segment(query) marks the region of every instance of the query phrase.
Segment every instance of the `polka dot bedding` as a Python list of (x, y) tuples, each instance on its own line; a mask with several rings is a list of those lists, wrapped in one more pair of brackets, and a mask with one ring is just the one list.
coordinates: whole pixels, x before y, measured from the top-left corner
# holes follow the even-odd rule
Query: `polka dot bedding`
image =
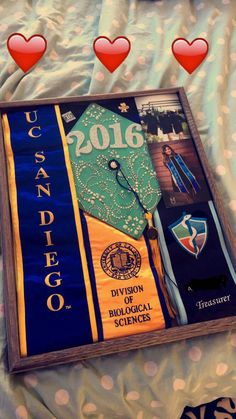
[[(81, 0), (77, 2), (70, 0), (39, 0), (35, 2), (27, 0), (0, 0), (0, 27), (1, 43), (0, 66), (0, 99), (5, 101), (90, 94), (113, 93), (180, 86), (185, 88), (214, 177), (221, 194), (232, 229), (236, 234), (236, 167), (235, 163), (236, 143), (236, 120), (234, 113), (236, 102), (236, 9), (234, 0), (181, 0), (177, 1), (111, 0)], [(68, 365), (11, 376), (7, 374), (6, 359), (6, 340), (2, 278), (0, 284), (0, 349), (1, 353), (0, 408), (0, 418), (9, 419), (61, 419), (88, 418), (109, 419), (113, 418), (158, 419), (179, 419), (185, 406), (196, 406), (220, 397), (236, 397), (236, 333), (232, 331), (165, 345), (117, 354)], [(20, 70), (9, 55), (6, 44), (8, 36), (15, 32), (21, 33), (27, 38), (35, 34), (41, 34), (47, 39), (48, 47), (44, 57), (26, 75)], [(93, 54), (93, 41), (99, 34), (113, 39), (119, 36), (126, 36), (131, 42), (131, 52), (122, 65), (112, 75)], [(198, 37), (204, 37), (209, 43), (209, 55), (202, 64), (191, 76), (180, 67), (172, 55), (171, 44), (178, 37), (184, 37), (190, 41)]]

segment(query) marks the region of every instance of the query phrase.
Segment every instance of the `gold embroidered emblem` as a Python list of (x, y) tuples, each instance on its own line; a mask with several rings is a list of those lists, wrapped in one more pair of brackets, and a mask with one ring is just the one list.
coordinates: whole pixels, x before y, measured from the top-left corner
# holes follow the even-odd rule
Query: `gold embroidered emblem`
[(121, 112), (122, 113), (127, 113), (129, 109), (129, 107), (125, 102), (121, 102), (123, 103), (120, 103), (120, 107), (119, 105), (118, 108)]
[(107, 247), (103, 253), (101, 257), (101, 264), (102, 268), (107, 275), (115, 279), (125, 280), (134, 277), (136, 277), (141, 267), (141, 257), (139, 253), (135, 247), (128, 243), (122, 242), (116, 242)]

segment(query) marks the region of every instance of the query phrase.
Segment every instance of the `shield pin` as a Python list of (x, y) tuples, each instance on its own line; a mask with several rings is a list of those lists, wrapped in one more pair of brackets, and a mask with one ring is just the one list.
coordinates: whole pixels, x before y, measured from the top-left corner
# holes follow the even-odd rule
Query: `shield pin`
[(168, 227), (175, 239), (182, 248), (189, 253), (193, 255), (197, 258), (202, 251), (206, 243), (208, 231), (207, 226), (207, 219), (205, 218), (192, 217), (192, 215), (184, 212), (182, 215), (182, 217)]

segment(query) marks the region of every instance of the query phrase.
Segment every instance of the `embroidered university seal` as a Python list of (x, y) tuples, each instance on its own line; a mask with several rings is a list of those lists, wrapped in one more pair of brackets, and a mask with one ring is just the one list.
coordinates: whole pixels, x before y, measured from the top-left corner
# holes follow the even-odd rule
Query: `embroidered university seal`
[(107, 247), (103, 253), (101, 257), (100, 261), (102, 268), (107, 275), (115, 279), (124, 280), (129, 279), (136, 276), (140, 270), (141, 264), (141, 257), (139, 253), (135, 247), (128, 243), (122, 242), (116, 242)]
[(192, 215), (185, 212), (182, 215), (182, 217), (168, 227), (175, 239), (184, 250), (198, 258), (198, 256), (202, 251), (206, 243), (208, 233), (207, 224), (207, 220), (204, 218), (192, 217)]

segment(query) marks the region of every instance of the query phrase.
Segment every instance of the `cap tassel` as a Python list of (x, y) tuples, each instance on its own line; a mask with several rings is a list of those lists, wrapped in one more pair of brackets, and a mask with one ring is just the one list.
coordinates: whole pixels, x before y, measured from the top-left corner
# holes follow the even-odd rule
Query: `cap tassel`
[(169, 315), (173, 320), (177, 314), (172, 306), (169, 295), (166, 288), (163, 271), (160, 250), (158, 240), (158, 233), (157, 229), (153, 226), (152, 215), (149, 211), (144, 214), (146, 219), (148, 223), (147, 237), (148, 236), (152, 254), (152, 256), (155, 268), (156, 268), (160, 285), (165, 300)]
[[(140, 207), (144, 211), (145, 219), (147, 220), (148, 226), (147, 234), (149, 241), (152, 253), (153, 262), (158, 274), (158, 277), (161, 289), (163, 293), (166, 304), (170, 317), (174, 320), (176, 313), (171, 304), (169, 296), (166, 288), (165, 283), (160, 252), (158, 241), (158, 231), (153, 225), (152, 217), (152, 213), (148, 212), (142, 203), (136, 190), (134, 190), (129, 181), (122, 170), (120, 162), (115, 159), (108, 160), (108, 166), (110, 170), (115, 171), (116, 177), (115, 175), (116, 180), (120, 187), (124, 189), (132, 192), (136, 198), (138, 203)], [(119, 179), (118, 174), (119, 172), (127, 183), (127, 187), (122, 184)]]

